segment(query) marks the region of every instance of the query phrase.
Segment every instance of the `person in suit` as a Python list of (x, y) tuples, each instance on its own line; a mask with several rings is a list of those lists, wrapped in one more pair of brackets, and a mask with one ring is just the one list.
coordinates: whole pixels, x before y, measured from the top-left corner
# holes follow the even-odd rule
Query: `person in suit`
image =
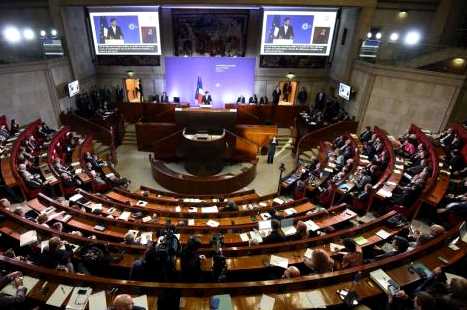
[(304, 87), (301, 87), (301, 88), (297, 96), (298, 102), (301, 105), (305, 105), (307, 101), (307, 96), (308, 98), (307, 92)]
[(293, 40), (294, 36), (294, 32), (293, 27), (290, 23), (291, 22), (289, 17), (287, 17), (284, 19), (284, 23), (279, 29), (278, 35), (279, 39)]
[(166, 92), (164, 91), (161, 96), (161, 98), (160, 98), (162, 103), (167, 103), (169, 102), (169, 98)]
[(261, 105), (265, 104), (264, 99), (264, 97), (261, 97), (259, 103)]
[(292, 86), (290, 82), (285, 82), (287, 83), (284, 83), (282, 92), (283, 96), (283, 100), (287, 102), (289, 102), (290, 96), (292, 90)]
[(249, 104), (258, 104), (258, 99), (255, 93), (253, 96), (249, 98)]
[(209, 92), (207, 91), (206, 90), (205, 95), (203, 98), (203, 104), (207, 105), (211, 105), (212, 103), (212, 98)]
[(321, 110), (320, 111), (324, 110), (326, 102), (326, 94), (323, 92), (321, 91), (317, 93), (315, 100), (315, 107), (313, 107), (317, 110)]
[(113, 301), (112, 305), (110, 309), (111, 310), (146, 310), (142, 307), (134, 305), (133, 300), (131, 296), (126, 294), (119, 294), (121, 295), (117, 295)]
[(282, 93), (280, 89), (279, 84), (275, 87), (275, 88), (272, 94), (272, 104), (274, 105), (278, 105), (279, 101), (280, 101), (280, 97)]
[(155, 94), (153, 97), (153, 102), (156, 103), (160, 103), (160, 98), (158, 94)]
[(276, 136), (275, 138), (274, 136), (269, 145), (268, 153), (268, 157), (267, 162), (268, 164), (272, 164), (274, 159), (274, 155), (275, 155), (277, 143)]
[(280, 221), (276, 219), (272, 219), (274, 220), (271, 220), (271, 226), (272, 230), (270, 234), (266, 237), (262, 239), (264, 244), (269, 243), (276, 243), (286, 241), (286, 239), (282, 232), (280, 228)]
[(117, 24), (117, 22), (115, 18), (112, 18), (111, 21), (111, 26), (108, 28), (107, 35), (106, 39), (115, 40), (123, 40), (123, 32), (122, 32), (120, 27)]
[(245, 102), (245, 98), (242, 94), (242, 96), (239, 96), (237, 99), (237, 104), (240, 103), (244, 104), (246, 101)]
[(23, 286), (22, 273), (18, 271), (7, 274), (7, 275), (0, 278), (0, 287), (3, 287), (12, 281), (16, 290), (16, 295), (12, 296), (4, 294), (0, 294), (0, 308), (5, 309), (15, 309), (16, 306), (19, 306), (25, 302), (27, 289)]

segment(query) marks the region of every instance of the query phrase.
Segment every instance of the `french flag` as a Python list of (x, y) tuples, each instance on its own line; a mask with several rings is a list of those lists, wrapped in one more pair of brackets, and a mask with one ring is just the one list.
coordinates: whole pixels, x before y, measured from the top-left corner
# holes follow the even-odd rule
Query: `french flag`
[(203, 102), (204, 92), (202, 84), (202, 81), (200, 77), (198, 76), (196, 92), (195, 93), (195, 99), (197, 102), (199, 104)]

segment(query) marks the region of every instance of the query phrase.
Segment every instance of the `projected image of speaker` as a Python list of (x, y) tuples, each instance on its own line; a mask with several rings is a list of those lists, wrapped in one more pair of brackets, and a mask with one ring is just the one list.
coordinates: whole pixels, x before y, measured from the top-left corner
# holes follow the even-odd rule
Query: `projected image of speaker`
[(173, 102), (176, 103), (180, 103), (180, 97), (173, 97)]
[(72, 97), (78, 94), (79, 92), (79, 81), (77, 80), (75, 81), (73, 81), (67, 84), (67, 88), (68, 96), (71, 97)]

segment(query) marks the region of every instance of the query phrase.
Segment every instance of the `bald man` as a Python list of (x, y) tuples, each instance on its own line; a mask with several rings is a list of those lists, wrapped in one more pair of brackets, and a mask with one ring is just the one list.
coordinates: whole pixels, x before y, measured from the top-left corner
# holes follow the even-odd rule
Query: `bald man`
[(111, 310), (146, 310), (145, 308), (137, 306), (134, 305), (133, 301), (131, 296), (126, 294), (120, 294), (115, 297)]

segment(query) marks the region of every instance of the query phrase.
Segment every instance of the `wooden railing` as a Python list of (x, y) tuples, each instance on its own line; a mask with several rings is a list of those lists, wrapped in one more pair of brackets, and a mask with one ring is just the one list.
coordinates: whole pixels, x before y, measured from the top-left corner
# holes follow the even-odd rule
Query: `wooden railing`
[(116, 164), (118, 162), (116, 150), (117, 147), (120, 143), (121, 133), (117, 132), (119, 130), (112, 126), (109, 128), (103, 126), (85, 118), (81, 117), (74, 113), (70, 113), (66, 114), (62, 113), (60, 116), (62, 123), (70, 127), (75, 131), (83, 135), (93, 135), (95, 139), (99, 141), (103, 144), (108, 146), (110, 150), (110, 158), (112, 163)]
[(298, 142), (297, 147), (296, 158), (297, 164), (301, 153), (314, 147), (320, 144), (320, 141), (330, 141), (341, 135), (348, 133), (355, 133), (358, 125), (358, 123), (350, 120), (345, 120), (347, 121), (342, 121), (317, 130), (309, 133), (303, 136)]

